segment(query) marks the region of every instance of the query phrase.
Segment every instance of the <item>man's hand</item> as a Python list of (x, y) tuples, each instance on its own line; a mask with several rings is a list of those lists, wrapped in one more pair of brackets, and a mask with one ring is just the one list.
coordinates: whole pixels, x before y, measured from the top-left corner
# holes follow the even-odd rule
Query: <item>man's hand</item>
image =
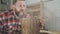
[(44, 19), (40, 19), (40, 29), (43, 29), (44, 23)]
[(11, 5), (11, 9), (15, 10), (15, 5), (13, 5), (15, 4)]

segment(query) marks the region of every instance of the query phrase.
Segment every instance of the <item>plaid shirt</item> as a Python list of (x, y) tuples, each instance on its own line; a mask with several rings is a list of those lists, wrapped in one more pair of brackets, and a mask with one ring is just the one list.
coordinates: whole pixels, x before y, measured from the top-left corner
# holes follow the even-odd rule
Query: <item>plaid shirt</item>
[[(8, 12), (0, 13), (0, 29), (2, 25), (3, 27), (4, 25), (4, 29), (2, 30), (14, 30), (20, 27), (21, 29), (21, 26), (22, 20), (17, 19), (14, 15), (13, 10), (9, 10)], [(27, 15), (26, 14), (24, 18), (27, 18), (29, 16)], [(6, 26), (6, 27), (5, 28), (5, 26)]]

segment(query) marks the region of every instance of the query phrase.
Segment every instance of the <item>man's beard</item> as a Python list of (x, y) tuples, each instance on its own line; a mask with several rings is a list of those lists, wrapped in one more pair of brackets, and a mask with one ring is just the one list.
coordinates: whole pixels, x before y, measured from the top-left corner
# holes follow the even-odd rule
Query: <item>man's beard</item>
[(15, 15), (19, 18), (23, 16), (24, 12), (22, 11), (18, 12), (20, 11), (15, 10)]
[(16, 16), (20, 17), (19, 16), (19, 12), (15, 12)]

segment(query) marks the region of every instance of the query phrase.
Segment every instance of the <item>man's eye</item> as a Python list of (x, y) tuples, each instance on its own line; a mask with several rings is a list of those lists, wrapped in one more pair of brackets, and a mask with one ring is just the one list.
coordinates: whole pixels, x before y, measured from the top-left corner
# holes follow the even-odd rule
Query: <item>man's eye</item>
[(20, 5), (20, 7), (25, 7), (25, 5)]
[(22, 6), (21, 4), (20, 7)]
[(22, 6), (25, 7), (25, 5)]

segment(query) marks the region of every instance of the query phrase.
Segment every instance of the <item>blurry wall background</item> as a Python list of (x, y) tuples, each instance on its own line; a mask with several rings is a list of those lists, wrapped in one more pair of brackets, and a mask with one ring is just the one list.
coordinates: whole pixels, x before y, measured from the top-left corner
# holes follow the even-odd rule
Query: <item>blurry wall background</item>
[[(49, 16), (49, 18), (45, 23), (45, 28), (51, 30), (55, 30), (53, 31), (57, 30), (55, 31), (60, 31), (60, 0), (43, 0), (44, 6), (44, 18), (48, 18)], [(30, 5), (31, 4), (32, 6), (34, 2), (35, 4), (39, 2), (39, 0), (26, 0), (28, 1), (27, 4)]]
[[(9, 10), (10, 9), (11, 3), (12, 0), (0, 0), (0, 11), (5, 11), (5, 10)], [(1, 1), (3, 1), (2, 3)], [(3, 4), (3, 2), (5, 3)], [(6, 4), (5, 4), (6, 3)]]
[[(60, 31), (60, 0), (43, 0), (44, 6), (44, 17), (46, 18), (50, 17), (49, 18), (45, 23), (45, 28), (50, 30), (59, 31)], [(35, 3), (33, 2), (37, 3), (39, 1), (36, 0), (37, 1), (37, 2), (34, 2), (36, 1), (34, 0), (29, 0), (31, 1), (27, 0), (28, 1), (27, 4), (29, 2), (28, 6), (30, 3), (32, 6), (32, 3)]]
[(60, 31), (60, 3), (59, 5), (60, 1), (60, 0), (51, 0), (53, 1), (45, 2), (44, 3), (44, 17), (46, 18), (50, 17), (50, 19), (48, 19), (45, 23), (46, 30), (47, 29), (53, 30)]

